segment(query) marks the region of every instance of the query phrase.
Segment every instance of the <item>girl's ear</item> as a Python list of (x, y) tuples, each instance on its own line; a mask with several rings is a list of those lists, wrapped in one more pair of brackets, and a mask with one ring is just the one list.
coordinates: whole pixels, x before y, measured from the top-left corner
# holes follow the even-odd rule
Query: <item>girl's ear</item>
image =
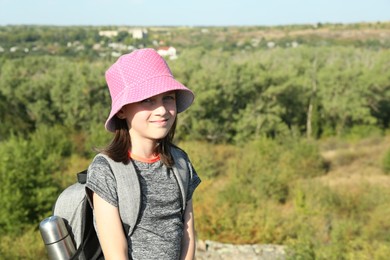
[(120, 119), (125, 119), (125, 114), (123, 110), (123, 108), (121, 108), (116, 114), (116, 116)]

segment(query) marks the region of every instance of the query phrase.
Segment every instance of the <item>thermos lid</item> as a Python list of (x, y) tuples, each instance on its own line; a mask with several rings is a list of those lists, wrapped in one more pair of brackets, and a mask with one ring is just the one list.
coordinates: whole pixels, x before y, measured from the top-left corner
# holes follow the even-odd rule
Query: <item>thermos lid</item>
[(40, 223), (39, 227), (41, 234), (42, 237), (45, 244), (49, 244), (54, 243), (64, 238), (68, 235), (68, 231), (65, 224), (64, 220), (60, 217), (56, 216), (52, 216), (45, 219)]

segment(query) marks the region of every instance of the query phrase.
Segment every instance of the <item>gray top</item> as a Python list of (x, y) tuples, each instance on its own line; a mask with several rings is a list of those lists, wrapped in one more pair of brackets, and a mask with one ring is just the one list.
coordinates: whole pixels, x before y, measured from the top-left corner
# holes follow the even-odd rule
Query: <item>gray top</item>
[[(183, 221), (181, 201), (181, 194), (175, 176), (172, 171), (167, 169), (160, 161), (151, 164), (137, 161), (133, 161), (140, 183), (142, 196), (141, 201), (141, 208), (138, 221), (133, 233), (128, 239), (129, 251), (129, 256), (133, 259), (177, 259), (180, 257), (181, 245), (181, 241), (183, 234)], [(105, 200), (114, 206), (118, 207), (117, 185), (113, 174), (107, 161), (103, 158), (97, 158), (90, 167), (90, 175), (86, 186)], [(187, 201), (191, 199), (194, 191), (201, 181), (193, 169), (193, 177), (190, 181), (187, 193)]]

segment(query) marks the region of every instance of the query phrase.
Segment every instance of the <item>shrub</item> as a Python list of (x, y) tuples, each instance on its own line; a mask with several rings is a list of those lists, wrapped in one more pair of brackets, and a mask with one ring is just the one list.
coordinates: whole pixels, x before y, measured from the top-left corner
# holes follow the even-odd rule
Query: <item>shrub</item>
[(21, 232), (23, 228), (32, 223), (37, 223), (46, 216), (51, 211), (54, 200), (59, 190), (59, 186), (54, 179), (54, 173), (64, 167), (64, 157), (68, 156), (71, 152), (72, 147), (66, 136), (66, 130), (59, 127), (47, 128), (49, 127), (41, 127), (27, 139), (15, 136), (2, 143), (0, 147), (0, 182), (2, 186), (0, 194), (0, 232)]
[(85, 142), (82, 144), (84, 145), (83, 150), (84, 150), (82, 155), (88, 157), (94, 156), (96, 153), (95, 149), (105, 147), (111, 141), (114, 136), (112, 133), (107, 132), (104, 128), (104, 127), (103, 123), (94, 123), (92, 122), (89, 127), (89, 130), (87, 130), (85, 138)]
[(31, 225), (27, 227), (21, 235), (17, 235), (13, 234), (5, 235), (0, 237), (0, 253), (1, 259), (47, 259), (47, 253), (41, 236), (39, 232), (36, 228), (37, 225)]
[(383, 130), (375, 126), (369, 125), (358, 125), (357, 126), (353, 126), (353, 127), (348, 129), (344, 135), (346, 139), (351, 140), (360, 140), (364, 138), (371, 137), (371, 138), (378, 137), (382, 137), (383, 135)]
[(382, 166), (384, 173), (389, 174), (390, 174), (390, 148), (385, 154), (383, 158)]
[(318, 176), (324, 174), (324, 164), (316, 145), (305, 141), (287, 141), (282, 143), (269, 139), (265, 138), (249, 144), (242, 148), (233, 161), (231, 161), (228, 167), (229, 169), (243, 188), (252, 194), (253, 197), (258, 199), (265, 198), (271, 198), (280, 202), (285, 202), (288, 197), (290, 188), (296, 180)]
[[(200, 237), (224, 242), (247, 243), (284, 243), (287, 238), (296, 236), (300, 231), (299, 225), (296, 220), (289, 212), (289, 199), (297, 181), (315, 177), (324, 173), (322, 162), (317, 146), (313, 143), (305, 141), (291, 141), (279, 142), (265, 137), (242, 147), (216, 146), (208, 144), (183, 143), (182, 147), (189, 153), (203, 182), (195, 194), (195, 210), (197, 214), (197, 230)], [(204, 177), (204, 173), (208, 171), (212, 175)]]
[(232, 159), (235, 154), (235, 148), (231, 146), (225, 145), (216, 145), (203, 142), (181, 142), (178, 146), (184, 149), (189, 156), (192, 163), (196, 170), (204, 180), (205, 178), (209, 179), (214, 178), (220, 175), (226, 175), (226, 162)]

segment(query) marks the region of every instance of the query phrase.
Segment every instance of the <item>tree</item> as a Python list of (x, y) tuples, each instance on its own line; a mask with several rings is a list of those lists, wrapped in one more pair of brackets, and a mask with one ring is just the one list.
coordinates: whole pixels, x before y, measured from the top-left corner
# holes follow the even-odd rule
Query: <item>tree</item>
[(367, 103), (368, 86), (362, 80), (366, 70), (364, 63), (369, 56), (359, 50), (343, 48), (333, 48), (328, 56), (324, 66), (318, 73), (318, 83), (319, 93), (323, 110), (323, 117), (330, 130), (339, 135), (342, 134), (345, 129), (354, 125), (363, 124), (374, 125), (377, 121), (371, 114), (370, 110)]
[(71, 149), (71, 144), (66, 136), (66, 130), (60, 127), (49, 128), (47, 127), (40, 127), (29, 139), (13, 136), (6, 141), (1, 142), (0, 149), (0, 182), (3, 186), (0, 190), (0, 204), (2, 205), (0, 209), (0, 234), (4, 234), (4, 232), (22, 232), (24, 227), (35, 222), (38, 226), (39, 221), (48, 216), (51, 211), (55, 197), (59, 191), (59, 184), (55, 181), (54, 174), (65, 166), (64, 161), (64, 157), (69, 156)]

